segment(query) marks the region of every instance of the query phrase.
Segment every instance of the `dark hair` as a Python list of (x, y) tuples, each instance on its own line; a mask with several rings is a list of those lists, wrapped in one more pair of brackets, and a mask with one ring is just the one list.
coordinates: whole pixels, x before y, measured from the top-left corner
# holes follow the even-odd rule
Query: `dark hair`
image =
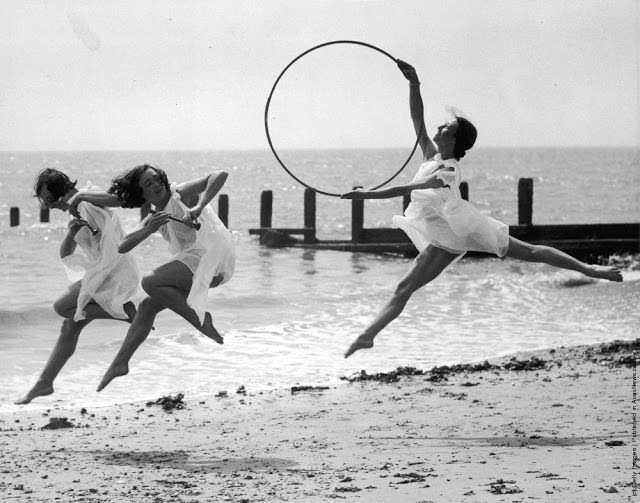
[(122, 202), (122, 206), (126, 208), (133, 208), (140, 207), (146, 202), (143, 196), (143, 192), (140, 186), (140, 179), (143, 173), (148, 169), (152, 169), (161, 176), (161, 182), (168, 191), (170, 188), (167, 175), (163, 170), (147, 164), (143, 164), (135, 167), (112, 180), (112, 184), (108, 191), (109, 193), (113, 194)]
[(44, 168), (37, 176), (34, 185), (34, 195), (41, 203), (45, 203), (40, 194), (41, 190), (45, 187), (56, 199), (59, 199), (76, 186), (77, 180), (72, 182), (66, 174), (53, 168)]
[(474, 125), (466, 119), (462, 117), (457, 117), (458, 128), (456, 129), (454, 152), (454, 157), (458, 160), (465, 156), (467, 150), (473, 147), (477, 137), (477, 131)]

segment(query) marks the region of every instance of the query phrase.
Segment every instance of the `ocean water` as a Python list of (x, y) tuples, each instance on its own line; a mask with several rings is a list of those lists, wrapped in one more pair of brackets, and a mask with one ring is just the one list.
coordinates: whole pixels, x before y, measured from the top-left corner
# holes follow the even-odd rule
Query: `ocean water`
[[(206, 152), (0, 152), (0, 411), (16, 410), (12, 402), (26, 392), (37, 378), (57, 337), (61, 321), (50, 305), (69, 285), (57, 253), (66, 229), (67, 215), (52, 210), (50, 224), (38, 223), (39, 209), (32, 195), (33, 178), (40, 169), (50, 166), (65, 170), (83, 186), (87, 181), (105, 188), (112, 177), (127, 168), (147, 161), (166, 169), (171, 180), (184, 181), (220, 168), (231, 173), (223, 192), (230, 197), (230, 223), (238, 253), (236, 274), (229, 283), (210, 291), (209, 304), (215, 325), (226, 338), (223, 347), (207, 339), (172, 312), (162, 313), (155, 322), (156, 328), (132, 360), (130, 374), (115, 381), (99, 395), (94, 390), (127, 331), (125, 322), (96, 320), (83, 331), (76, 352), (55, 382), (55, 395), (36, 399), (28, 408), (94, 406), (152, 398), (175, 391), (198, 397), (244, 385), (250, 391), (301, 384), (333, 384), (358, 370), (385, 371), (406, 364), (428, 369), (434, 365), (474, 361), (521, 350), (634, 338), (640, 328), (640, 274), (638, 257), (628, 257), (622, 284), (584, 279), (576, 273), (509, 260), (465, 258), (413, 296), (403, 315), (380, 334), (373, 350), (361, 351), (346, 361), (341, 357), (350, 342), (373, 317), (410, 264), (410, 259), (345, 252), (262, 248), (247, 230), (258, 226), (260, 191), (270, 188), (274, 193), (274, 226), (292, 227), (302, 225), (303, 189), (281, 169), (268, 151), (216, 151)], [(534, 223), (640, 222), (640, 155), (637, 149), (477, 149), (461, 166), (470, 187), (470, 200), (485, 213), (512, 225), (517, 219), (517, 178), (534, 177)], [(307, 183), (330, 192), (343, 192), (355, 184), (370, 185), (389, 177), (405, 159), (407, 150), (288, 151), (281, 155), (289, 167)], [(318, 195), (318, 237), (337, 238), (349, 236), (350, 202)], [(170, 258), (164, 242), (155, 235), (133, 251), (144, 274)], [(365, 202), (365, 226), (387, 226), (402, 207), (399, 200)], [(134, 226), (138, 217), (135, 210), (119, 210), (126, 228)], [(21, 226), (9, 228), (9, 207), (21, 209)], [(419, 164), (415, 159), (397, 179), (408, 181)]]

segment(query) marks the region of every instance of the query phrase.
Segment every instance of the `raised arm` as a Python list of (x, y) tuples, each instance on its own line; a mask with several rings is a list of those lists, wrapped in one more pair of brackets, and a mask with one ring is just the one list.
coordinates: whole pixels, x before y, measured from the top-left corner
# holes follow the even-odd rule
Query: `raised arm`
[(196, 220), (206, 206), (219, 192), (227, 180), (228, 173), (224, 171), (217, 171), (207, 176), (180, 184), (178, 191), (186, 205), (190, 207), (189, 214), (191, 221)]
[(158, 228), (167, 223), (169, 220), (170, 215), (164, 211), (161, 211), (148, 215), (142, 222), (142, 227), (126, 235), (120, 243), (117, 250), (122, 254), (130, 251), (146, 239), (152, 234), (158, 230)]
[(420, 90), (420, 82), (416, 71), (413, 66), (403, 61), (398, 59), (397, 65), (409, 82), (410, 93), (409, 96), (410, 112), (416, 134), (419, 139), (419, 144), (423, 153), (423, 160), (431, 159), (437, 153), (437, 149), (427, 134), (426, 127), (424, 120), (424, 108)]
[(80, 216), (78, 212), (78, 204), (84, 201), (100, 207), (121, 207), (122, 203), (115, 195), (100, 191), (79, 191), (67, 201), (69, 213), (78, 218)]
[[(406, 184), (393, 186), (384, 189), (376, 190), (359, 190), (351, 191), (341, 195), (341, 199), (381, 199), (392, 198), (402, 196), (409, 194), (414, 190), (448, 187), (437, 175), (437, 173), (433, 173), (424, 179)], [(447, 171), (452, 171), (454, 168), (448, 168)]]

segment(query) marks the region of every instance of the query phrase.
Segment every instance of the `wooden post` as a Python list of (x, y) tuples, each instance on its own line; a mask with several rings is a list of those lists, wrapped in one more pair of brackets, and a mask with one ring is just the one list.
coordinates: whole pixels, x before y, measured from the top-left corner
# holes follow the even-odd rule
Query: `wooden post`
[(407, 194), (403, 196), (403, 214), (404, 212), (410, 203), (411, 201), (411, 195), (409, 194)]
[(273, 197), (273, 193), (271, 190), (267, 190), (261, 192), (260, 213), (260, 228), (272, 228), (272, 215)]
[(468, 184), (466, 181), (462, 181), (459, 186), (462, 199), (468, 201), (469, 199), (469, 191)]
[(218, 199), (218, 216), (222, 222), (227, 228), (229, 227), (228, 223), (229, 211), (229, 198), (227, 194), (221, 194)]
[(40, 212), (40, 222), (47, 223), (50, 221), (50, 217), (49, 208), (45, 207), (41, 207)]
[(18, 207), (11, 207), (10, 210), (10, 225), (11, 227), (18, 226), (20, 222), (20, 218), (19, 209)]
[(351, 228), (352, 242), (355, 243), (361, 243), (363, 240), (364, 230), (363, 232), (364, 216), (364, 200), (353, 199), (352, 202)]
[(520, 178), (518, 182), (518, 221), (519, 225), (532, 225), (533, 188), (533, 178)]
[(304, 237), (304, 242), (308, 243), (316, 241), (316, 192), (306, 187), (304, 194), (304, 227), (313, 229), (313, 233), (305, 234)]

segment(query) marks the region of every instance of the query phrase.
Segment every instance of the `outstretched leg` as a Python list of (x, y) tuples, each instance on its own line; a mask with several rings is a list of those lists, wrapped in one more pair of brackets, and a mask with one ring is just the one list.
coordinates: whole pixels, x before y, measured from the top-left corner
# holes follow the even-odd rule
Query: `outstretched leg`
[(100, 382), (97, 391), (104, 389), (114, 378), (128, 374), (129, 370), (128, 364), (131, 358), (140, 345), (145, 341), (151, 330), (156, 316), (165, 308), (156, 301), (148, 297), (140, 303), (134, 319), (130, 326), (124, 341), (113, 361)]
[(223, 344), (223, 339), (213, 325), (210, 313), (205, 314), (204, 322), (200, 323), (197, 314), (187, 303), (187, 297), (191, 287), (193, 274), (186, 265), (178, 261), (173, 261), (158, 268), (142, 280), (142, 286), (146, 293), (155, 300), (182, 317), (199, 331), (219, 344)]
[(458, 256), (435, 246), (430, 245), (416, 257), (408, 271), (398, 284), (393, 294), (370, 325), (358, 336), (345, 353), (345, 359), (358, 350), (373, 347), (373, 341), (377, 334), (392, 321), (401, 314), (409, 299), (414, 292), (434, 279)]
[(584, 263), (569, 255), (557, 249), (548, 246), (536, 245), (524, 242), (510, 236), (509, 241), (509, 246), (506, 256), (512, 258), (532, 262), (545, 263), (557, 267), (576, 271), (591, 277), (604, 279), (621, 282), (623, 279), (620, 271), (617, 267), (593, 265)]
[(66, 318), (62, 323), (60, 335), (44, 368), (36, 383), (26, 395), (14, 403), (20, 405), (30, 403), (35, 397), (44, 396), (52, 394), (54, 390), (53, 383), (60, 371), (74, 352), (78, 341), (79, 335), (83, 328), (90, 323), (91, 320), (82, 320), (77, 322)]

